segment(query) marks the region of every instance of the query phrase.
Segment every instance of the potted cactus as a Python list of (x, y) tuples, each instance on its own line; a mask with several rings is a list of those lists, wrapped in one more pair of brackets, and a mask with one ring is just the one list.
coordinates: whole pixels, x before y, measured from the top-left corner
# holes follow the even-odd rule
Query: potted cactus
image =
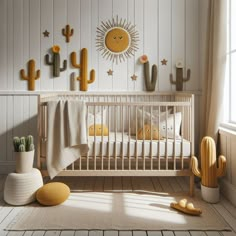
[(27, 173), (32, 171), (34, 159), (34, 155), (35, 149), (34, 144), (34, 140), (32, 135), (28, 135), (27, 137), (14, 137), (13, 140), (14, 152), (16, 164), (16, 172), (19, 173)]
[(197, 176), (201, 178), (201, 192), (203, 200), (204, 200), (211, 203), (215, 203), (219, 201), (219, 191), (218, 180), (217, 178), (225, 175), (226, 167), (226, 158), (222, 155), (219, 156), (218, 161), (218, 168), (217, 166), (216, 153), (216, 149), (214, 140), (210, 137), (207, 136), (202, 139), (201, 146), (201, 171), (198, 167), (198, 162), (197, 158), (193, 156), (191, 160), (192, 170), (193, 173)]

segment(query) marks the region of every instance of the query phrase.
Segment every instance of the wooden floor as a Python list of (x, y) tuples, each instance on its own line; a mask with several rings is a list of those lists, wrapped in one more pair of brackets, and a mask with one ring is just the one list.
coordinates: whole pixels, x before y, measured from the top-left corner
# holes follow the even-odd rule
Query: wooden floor
[[(5, 204), (3, 200), (3, 193), (4, 183), (6, 176), (0, 174), (0, 236), (74, 236), (216, 236), (220, 235), (227, 236), (236, 235), (236, 208), (229, 203), (224, 197), (221, 197), (220, 203), (212, 205), (226, 220), (232, 229), (232, 231), (99, 231), (95, 230), (83, 231), (13, 231), (4, 231), (4, 227), (10, 223), (13, 218), (19, 211), (21, 207), (15, 207)], [(69, 185), (72, 190), (83, 191), (105, 191), (110, 190), (117, 191), (136, 190), (172, 192), (184, 192), (188, 191), (188, 180), (183, 177), (142, 177), (69, 177), (63, 178), (61, 177), (56, 179), (56, 181), (62, 181)], [(49, 180), (45, 179), (45, 183)]]

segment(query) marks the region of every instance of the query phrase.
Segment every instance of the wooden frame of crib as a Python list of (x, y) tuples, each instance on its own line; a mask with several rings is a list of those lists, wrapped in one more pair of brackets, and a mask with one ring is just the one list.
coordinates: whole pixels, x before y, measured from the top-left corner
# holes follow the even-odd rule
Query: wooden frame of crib
[[(89, 92), (85, 93), (75, 92), (60, 92), (62, 93), (44, 94), (39, 96), (38, 105), (38, 149), (37, 164), (43, 175), (48, 175), (45, 167), (46, 159), (45, 151), (47, 139), (47, 126), (46, 122), (47, 102), (51, 100), (70, 99), (81, 99), (85, 100), (88, 108), (87, 111), (92, 110), (94, 115), (94, 123), (96, 123), (96, 109), (100, 108), (103, 117), (104, 108), (107, 108), (108, 112), (107, 116), (108, 120), (108, 129), (114, 131), (112, 139), (110, 133), (106, 138), (103, 134), (103, 129), (100, 137), (95, 135), (88, 137), (88, 142), (92, 143), (92, 151), (85, 156), (81, 157), (74, 163), (64, 170), (59, 173), (59, 176), (190, 176), (190, 195), (193, 195), (194, 189), (194, 176), (190, 168), (190, 160), (192, 155), (194, 155), (194, 95), (182, 92), (176, 93), (152, 93), (148, 92), (114, 93), (95, 93)], [(149, 115), (153, 116), (154, 111), (164, 111), (166, 126), (168, 128), (168, 109), (171, 108), (174, 115), (178, 112), (182, 113), (181, 134), (181, 138), (178, 140), (174, 137), (169, 138), (167, 131), (165, 140), (153, 140), (151, 131), (151, 140), (137, 140), (138, 123), (137, 112), (139, 107), (142, 111), (142, 115), (141, 119), (144, 126), (145, 119), (145, 109), (150, 111)], [(189, 145), (189, 151), (186, 157), (184, 154), (184, 145), (186, 139)], [(131, 123), (135, 123), (136, 136), (131, 134)], [(159, 117), (157, 121), (159, 127), (162, 125)], [(161, 155), (161, 146), (164, 142), (163, 153)], [(173, 147), (170, 153), (169, 142)], [(175, 117), (173, 123), (175, 130)], [(159, 152), (154, 153), (157, 148)], [(152, 118), (150, 120), (152, 128)], [(131, 114), (135, 114), (133, 118)]]

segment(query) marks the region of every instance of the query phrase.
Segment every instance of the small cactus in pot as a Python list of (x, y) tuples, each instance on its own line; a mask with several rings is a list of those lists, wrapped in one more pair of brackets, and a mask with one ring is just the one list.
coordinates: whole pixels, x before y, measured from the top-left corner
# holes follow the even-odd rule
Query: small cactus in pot
[(15, 136), (13, 139), (13, 144), (15, 157), (16, 165), (16, 172), (19, 173), (27, 173), (32, 171), (34, 158), (34, 154), (35, 148), (34, 143), (34, 139), (32, 135), (29, 135), (25, 137), (19, 137)]
[(219, 201), (219, 196), (218, 177), (221, 177), (225, 175), (226, 167), (226, 158), (222, 155), (219, 156), (218, 161), (218, 168), (217, 165), (216, 151), (215, 142), (213, 138), (207, 136), (202, 139), (201, 144), (201, 169), (198, 168), (198, 162), (197, 158), (193, 156), (191, 159), (192, 172), (197, 176), (201, 178), (201, 184), (202, 196), (204, 200), (208, 202), (215, 203)]

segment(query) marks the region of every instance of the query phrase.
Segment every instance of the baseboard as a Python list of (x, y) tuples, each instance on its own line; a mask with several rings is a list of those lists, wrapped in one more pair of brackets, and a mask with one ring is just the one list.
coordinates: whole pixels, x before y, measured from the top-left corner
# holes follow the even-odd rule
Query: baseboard
[(236, 187), (230, 183), (225, 179), (221, 179), (220, 184), (220, 190), (222, 195), (226, 198), (235, 206), (236, 206)]
[(0, 174), (7, 174), (11, 173), (15, 171), (15, 163), (14, 161), (8, 162), (10, 161), (0, 161)]

